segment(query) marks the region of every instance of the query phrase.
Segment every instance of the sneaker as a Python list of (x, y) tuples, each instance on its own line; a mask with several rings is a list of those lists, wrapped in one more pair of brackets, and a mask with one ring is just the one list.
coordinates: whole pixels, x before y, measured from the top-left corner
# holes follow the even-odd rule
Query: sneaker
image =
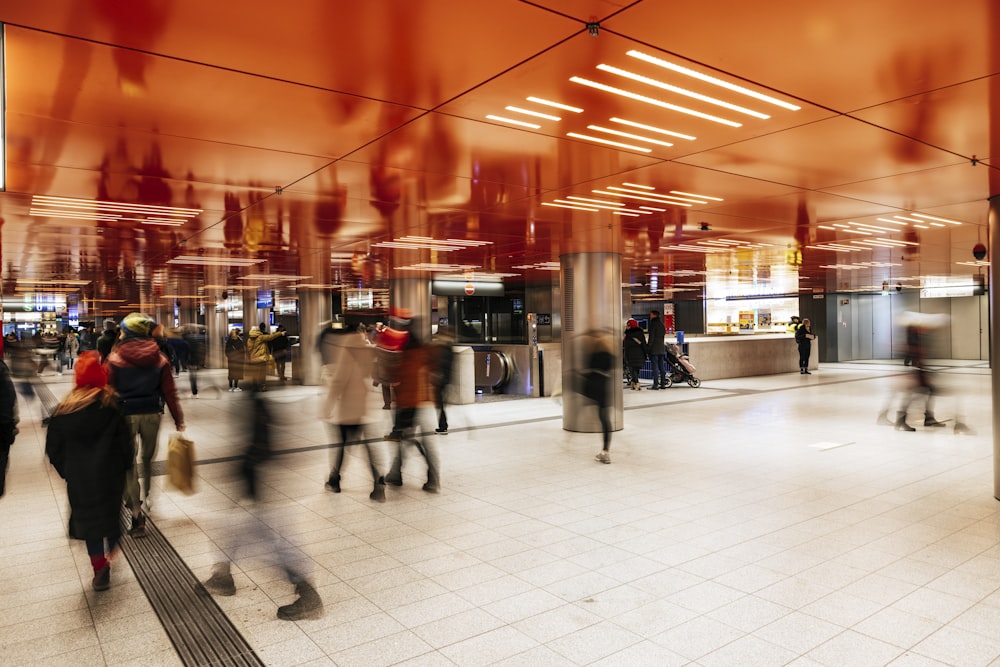
[(437, 428), (434, 432), (440, 435), (447, 435), (449, 431), (448, 430), (447, 428)]
[(219, 570), (214, 572), (210, 578), (203, 583), (205, 589), (214, 594), (224, 596), (232, 596), (236, 594), (235, 584), (230, 571)]
[(323, 613), (323, 603), (315, 589), (308, 582), (302, 581), (296, 585), (296, 591), (300, 597), (292, 603), (279, 607), (277, 613), (277, 618), (284, 620), (289, 620), (293, 621), (319, 618)]
[(110, 565), (106, 564), (105, 566), (95, 571), (95, 572), (92, 582), (92, 586), (95, 591), (104, 591), (109, 589), (110, 585)]
[(602, 463), (609, 464), (611, 463), (610, 456), (608, 451), (602, 450), (596, 455), (595, 460)]
[(136, 538), (145, 537), (146, 533), (145, 529), (146, 521), (146, 517), (141, 514), (133, 518), (131, 527), (128, 532), (131, 537)]

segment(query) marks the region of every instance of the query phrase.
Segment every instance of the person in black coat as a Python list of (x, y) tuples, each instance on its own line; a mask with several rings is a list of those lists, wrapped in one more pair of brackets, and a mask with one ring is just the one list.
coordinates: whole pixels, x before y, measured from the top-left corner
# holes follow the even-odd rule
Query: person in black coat
[(49, 423), (46, 438), (46, 454), (58, 473), (67, 483), (67, 491), (71, 510), (68, 531), (71, 538), (85, 540), (94, 573), (92, 584), (95, 591), (107, 590), (110, 586), (110, 562), (116, 553), (121, 533), (120, 516), (127, 471), (132, 468), (134, 456), (129, 426), (120, 412), (116, 394), (108, 384), (107, 370), (101, 366), (98, 351), (88, 351), (81, 354), (75, 368), (75, 387), (56, 409)]
[(811, 352), (811, 342), (815, 337), (811, 330), (810, 320), (806, 318), (800, 323), (795, 332), (795, 340), (798, 347), (800, 374), (811, 374), (808, 368)]
[(623, 342), (624, 363), (628, 371), (628, 378), (631, 389), (639, 390), (639, 373), (648, 356), (648, 350), (645, 335), (635, 319), (628, 319)]
[(9, 450), (18, 432), (17, 426), (19, 422), (16, 393), (9, 369), (4, 362), (0, 360), (0, 498), (5, 494), (5, 482), (9, 456)]

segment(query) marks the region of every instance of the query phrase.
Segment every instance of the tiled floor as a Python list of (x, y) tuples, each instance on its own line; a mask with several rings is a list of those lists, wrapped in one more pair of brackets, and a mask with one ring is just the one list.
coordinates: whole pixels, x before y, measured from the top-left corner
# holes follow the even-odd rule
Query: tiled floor
[[(451, 408), (452, 434), (435, 437), (443, 459), (443, 492), (427, 495), (419, 456), (406, 459), (403, 488), (390, 487), (386, 504), (372, 503), (365, 464), (350, 457), (339, 496), (325, 490), (330, 435), (316, 416), (321, 401), (312, 387), (270, 391), (278, 444), (289, 451), (270, 462), (262, 501), (244, 500), (235, 464), (227, 460), (199, 466), (200, 490), (190, 497), (166, 489), (158, 476), (152, 517), (200, 579), (225, 552), (235, 557), (236, 596), (217, 600), (268, 664), (363, 665), (844, 665), (1000, 665), (1000, 504), (993, 497), (990, 372), (979, 364), (953, 365), (939, 376), (948, 393), (937, 402), (938, 418), (962, 417), (976, 433), (956, 436), (951, 427), (925, 429), (915, 413), (913, 434), (875, 425), (875, 416), (905, 370), (897, 364), (825, 364), (819, 372), (707, 382), (702, 387), (625, 393), (625, 429), (614, 435), (611, 466), (593, 461), (601, 436), (562, 431), (560, 402), (553, 399), (503, 401)], [(84, 547), (65, 538), (65, 486), (45, 462), (36, 406), (22, 404), (23, 430), (12, 452), (8, 495), (0, 501), (0, 664), (181, 664), (123, 558), (115, 564), (111, 591), (94, 594)], [(201, 399), (184, 398), (190, 432), (203, 459), (225, 459), (240, 452), (239, 429), (232, 423), (246, 396), (203, 388)], [(326, 604), (323, 618), (295, 623), (276, 620), (276, 607), (295, 598), (266, 540), (253, 538), (265, 525), (282, 535), (294, 561), (307, 569)], [(201, 380), (225, 384), (223, 376), (211, 371)]]

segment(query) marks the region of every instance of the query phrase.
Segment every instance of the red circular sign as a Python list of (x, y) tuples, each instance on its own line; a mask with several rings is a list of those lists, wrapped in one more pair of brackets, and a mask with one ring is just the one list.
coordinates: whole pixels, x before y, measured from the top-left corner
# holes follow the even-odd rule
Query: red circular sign
[(464, 290), (467, 296), (468, 295), (473, 295), (475, 291), (475, 288), (473, 284), (469, 283), (468, 282), (465, 286)]

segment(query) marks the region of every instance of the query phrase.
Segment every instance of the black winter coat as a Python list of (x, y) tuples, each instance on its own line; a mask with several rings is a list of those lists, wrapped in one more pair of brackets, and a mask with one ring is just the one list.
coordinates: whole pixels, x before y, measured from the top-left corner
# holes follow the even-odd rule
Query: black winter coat
[(126, 473), (133, 466), (134, 452), (128, 424), (115, 405), (104, 407), (97, 401), (75, 412), (53, 416), (48, 426), (46, 441), (46, 454), (59, 475), (66, 480), (71, 512), (69, 522), (69, 536), (78, 539), (116, 538), (120, 536), (119, 520)]
[(647, 346), (644, 334), (639, 327), (627, 329), (625, 334), (623, 343), (624, 361), (626, 366), (631, 367), (641, 367), (645, 362), (647, 358)]

